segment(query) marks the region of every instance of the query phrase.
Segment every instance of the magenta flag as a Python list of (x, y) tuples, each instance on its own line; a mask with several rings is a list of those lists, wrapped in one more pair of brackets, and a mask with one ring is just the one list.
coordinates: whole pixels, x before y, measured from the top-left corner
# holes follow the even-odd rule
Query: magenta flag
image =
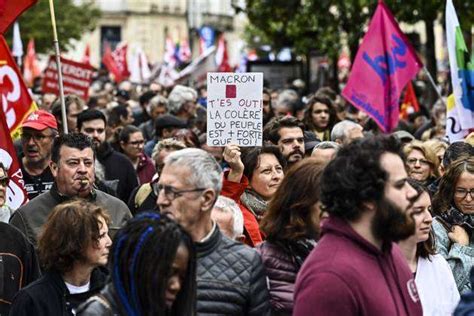
[(399, 115), (399, 100), (400, 94), (404, 87), (416, 74), (421, 69), (422, 64), (413, 48), (399, 27), (393, 16), (384, 2), (380, 1), (357, 53), (347, 84), (342, 93), (344, 97), (357, 108), (365, 112), (374, 119), (381, 129), (387, 133), (392, 131), (398, 123)]

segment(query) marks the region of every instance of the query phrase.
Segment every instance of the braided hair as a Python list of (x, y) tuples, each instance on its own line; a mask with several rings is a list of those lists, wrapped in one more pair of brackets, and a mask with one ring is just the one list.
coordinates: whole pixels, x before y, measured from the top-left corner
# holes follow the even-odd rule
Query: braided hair
[[(118, 231), (115, 237), (109, 257), (112, 281), (118, 300), (129, 316), (146, 315), (195, 315), (196, 271), (196, 261), (194, 245), (190, 236), (177, 224), (168, 218), (155, 213), (144, 212), (131, 219), (124, 228)], [(180, 245), (184, 245), (189, 250), (189, 258), (187, 272), (173, 306), (168, 310), (165, 303), (165, 294), (169, 279), (172, 274), (172, 265)]]

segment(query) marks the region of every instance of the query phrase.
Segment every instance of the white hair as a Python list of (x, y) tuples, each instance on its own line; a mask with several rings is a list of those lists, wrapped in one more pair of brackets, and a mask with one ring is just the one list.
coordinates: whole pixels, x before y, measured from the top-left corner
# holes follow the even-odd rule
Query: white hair
[(237, 203), (233, 200), (224, 196), (220, 195), (215, 203), (214, 208), (218, 209), (225, 213), (232, 213), (233, 217), (233, 239), (239, 236), (243, 235), (244, 227), (244, 222), (243, 215)]
[(348, 131), (354, 128), (358, 128), (359, 126), (362, 131), (362, 127), (358, 124), (352, 121), (348, 120), (344, 120), (334, 125), (333, 129), (332, 129), (330, 137), (331, 137), (331, 141), (335, 142), (338, 138), (342, 143), (346, 139)]
[(312, 154), (318, 150), (329, 149), (334, 149), (336, 153), (337, 152), (338, 152), (341, 147), (341, 145), (333, 141), (325, 141), (318, 143), (313, 149)]
[(190, 173), (187, 179), (188, 184), (193, 185), (197, 188), (213, 189), (218, 196), (222, 188), (222, 169), (213, 156), (201, 149), (193, 148), (187, 148), (181, 150), (175, 151), (169, 154), (165, 159), (165, 166), (169, 166), (176, 165), (180, 167), (187, 167), (190, 169)]
[(173, 114), (177, 114), (181, 110), (183, 105), (187, 102), (195, 102), (198, 96), (196, 91), (192, 88), (181, 85), (176, 85), (168, 96), (168, 106), (169, 112)]

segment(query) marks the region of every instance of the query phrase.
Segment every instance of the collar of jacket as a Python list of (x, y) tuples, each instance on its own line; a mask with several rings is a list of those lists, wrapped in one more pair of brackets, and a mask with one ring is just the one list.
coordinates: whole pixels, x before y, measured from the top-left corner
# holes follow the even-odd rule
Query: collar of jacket
[(218, 225), (216, 225), (215, 229), (211, 236), (204, 242), (197, 242), (195, 243), (197, 258), (202, 257), (204, 257), (209, 254), (213, 252), (217, 247), (222, 238), (222, 234), (219, 229)]
[[(51, 196), (59, 203), (61, 203), (70, 200), (72, 197), (67, 196), (62, 194), (58, 191), (56, 183), (54, 183), (49, 192), (50, 192)], [(95, 201), (97, 194), (94, 188), (92, 188), (91, 192), (88, 197), (88, 200), (91, 201)]]
[(367, 252), (377, 256), (384, 256), (391, 253), (392, 242), (388, 242), (382, 246), (382, 250), (379, 249), (364, 238), (355, 231), (346, 220), (341, 219), (336, 217), (329, 217), (323, 224), (321, 231), (321, 238), (326, 234), (330, 234), (339, 235), (344, 237), (350, 240), (355, 244)]
[[(90, 281), (90, 288), (88, 292), (92, 291), (96, 291), (103, 287), (107, 277), (107, 273), (100, 268), (94, 268), (91, 274)], [(69, 295), (69, 291), (61, 274), (55, 270), (51, 270), (44, 273), (45, 279), (50, 280), (60, 291), (66, 295)]]
[(95, 152), (99, 161), (102, 162), (106, 159), (112, 154), (114, 150), (112, 146), (106, 141), (104, 141)]

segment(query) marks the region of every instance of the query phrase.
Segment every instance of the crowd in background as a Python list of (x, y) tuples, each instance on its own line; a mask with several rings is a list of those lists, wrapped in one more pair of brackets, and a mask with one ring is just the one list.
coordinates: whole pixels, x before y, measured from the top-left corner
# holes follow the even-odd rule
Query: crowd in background
[[(6, 204), (5, 194), (8, 177), (6, 166), (0, 165), (0, 222), (0, 249), (4, 288), (0, 295), (0, 315), (117, 315), (308, 315), (312, 314), (331, 315), (422, 315), (449, 315), (457, 308), (461, 294), (467, 295), (456, 311), (459, 316), (474, 310), (471, 270), (474, 265), (474, 134), (469, 135), (464, 141), (450, 144), (445, 137), (446, 109), (442, 102), (421, 105), (423, 110), (409, 114), (389, 137), (383, 135), (372, 119), (343, 100), (336, 92), (326, 87), (305, 95), (296, 87), (274, 90), (264, 87), (262, 100), (263, 122), (263, 147), (242, 148), (232, 143), (224, 147), (213, 147), (206, 144), (206, 87), (178, 85), (166, 88), (157, 83), (137, 86), (126, 81), (116, 85), (100, 77), (91, 84), (89, 101), (70, 94), (65, 99), (67, 122), (62, 122), (60, 101), (54, 96), (34, 90), (39, 108), (23, 121), (21, 138), (15, 142), (29, 202), (15, 211)], [(412, 277), (417, 286), (409, 286)], [(64, 123), (70, 133), (63, 133)]]

